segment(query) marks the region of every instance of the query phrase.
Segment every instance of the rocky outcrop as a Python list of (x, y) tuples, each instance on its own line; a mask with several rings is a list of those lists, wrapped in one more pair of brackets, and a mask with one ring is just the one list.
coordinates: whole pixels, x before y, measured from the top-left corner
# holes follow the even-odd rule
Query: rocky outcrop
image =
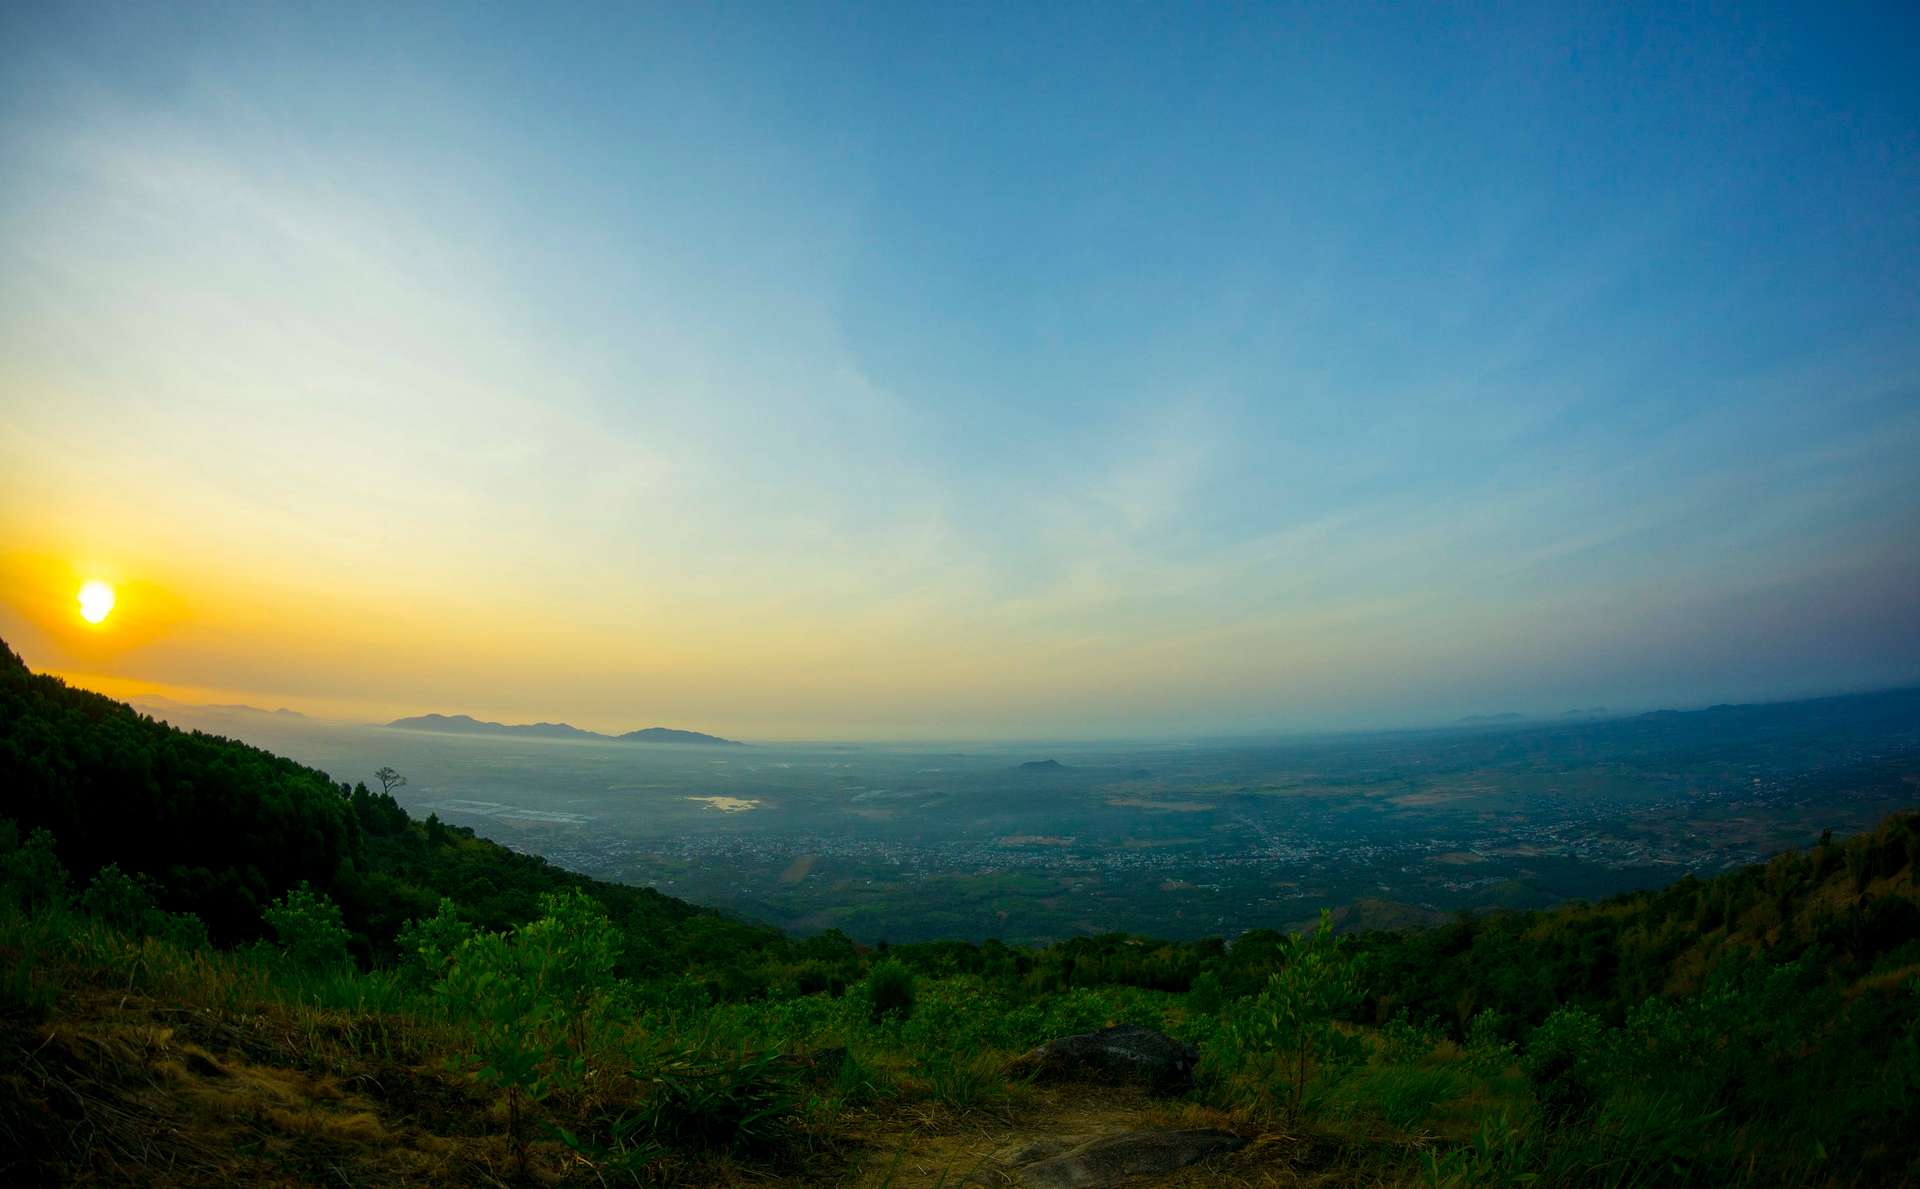
[(1115, 1084), (1142, 1085), (1159, 1094), (1181, 1094), (1191, 1089), (1198, 1051), (1156, 1030), (1134, 1026), (1119, 1026), (1091, 1033), (1058, 1038), (1034, 1049), (1013, 1062), (1013, 1072), (1041, 1079), (1084, 1080)]

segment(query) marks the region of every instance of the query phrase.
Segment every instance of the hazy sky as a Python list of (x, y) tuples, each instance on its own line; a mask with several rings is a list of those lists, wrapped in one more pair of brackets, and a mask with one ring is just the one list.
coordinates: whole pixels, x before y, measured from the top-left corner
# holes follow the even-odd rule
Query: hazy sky
[[(0, 633), (33, 664), (98, 686), (365, 715), (435, 709), (623, 728), (661, 722), (759, 738), (1162, 733), (1436, 720), (1485, 711), (1680, 704), (1904, 683), (1920, 678), (1920, 7), (1621, 6), (801, 5), (48, 5), (0, 7)], [(72, 600), (84, 577), (118, 585), (115, 616), (89, 630)]]

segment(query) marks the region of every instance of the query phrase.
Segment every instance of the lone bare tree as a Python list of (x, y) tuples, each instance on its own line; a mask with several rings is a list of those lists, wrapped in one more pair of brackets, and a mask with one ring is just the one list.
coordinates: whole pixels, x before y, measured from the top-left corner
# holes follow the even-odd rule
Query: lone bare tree
[(385, 766), (372, 773), (381, 784), (383, 793), (390, 796), (394, 789), (401, 787), (407, 783), (407, 779), (391, 766)]

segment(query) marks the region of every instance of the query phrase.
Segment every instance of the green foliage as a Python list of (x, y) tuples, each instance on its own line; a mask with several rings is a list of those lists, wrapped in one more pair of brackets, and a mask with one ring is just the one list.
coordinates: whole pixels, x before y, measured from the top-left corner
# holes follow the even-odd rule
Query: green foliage
[(1208, 1015), (1218, 1014), (1225, 1002), (1224, 992), (1218, 974), (1210, 970), (1195, 976), (1187, 995), (1187, 1006), (1191, 1012)]
[(1488, 1010), (1477, 1013), (1470, 1024), (1464, 1050), (1465, 1057), (1475, 1070), (1485, 1076), (1494, 1076), (1514, 1064), (1517, 1048), (1507, 1037), (1509, 1022), (1499, 1011)]
[(79, 906), (84, 913), (112, 928), (131, 935), (158, 938), (185, 950), (208, 945), (208, 934), (203, 921), (189, 913), (168, 913), (156, 906), (145, 877), (127, 876), (115, 863), (98, 870), (79, 899)]
[(577, 1087), (588, 1077), (590, 1041), (612, 991), (620, 936), (596, 901), (577, 891), (542, 896), (543, 915), (509, 933), (471, 932), (447, 900), (433, 919), (412, 924), (404, 935), (414, 955), (415, 976), (439, 977), (435, 988), (448, 1015), (468, 1028), (471, 1051), (454, 1064), (476, 1080), (505, 1093), (508, 1101), (509, 1135), (515, 1149), (524, 1159), (524, 1115), (544, 1101), (555, 1089)]
[(665, 1141), (716, 1149), (763, 1153), (787, 1140), (801, 1103), (791, 1070), (777, 1051), (717, 1050), (704, 1040), (648, 1056), (640, 1062), (647, 1091), (641, 1116), (649, 1133)]
[(1004, 1060), (990, 1052), (958, 1052), (948, 1049), (938, 1049), (922, 1055), (915, 1067), (916, 1074), (923, 1079), (930, 1098), (960, 1110), (984, 1108), (1000, 1105), (1008, 1096)]
[(403, 959), (401, 969), (418, 982), (430, 984), (442, 978), (451, 968), (460, 949), (474, 934), (473, 926), (463, 919), (453, 900), (442, 897), (434, 917), (409, 921), (401, 930), (396, 942)]
[(1428, 1150), (1422, 1170), (1424, 1182), (1439, 1189), (1478, 1189), (1483, 1186), (1528, 1186), (1542, 1183), (1540, 1174), (1532, 1170), (1538, 1161), (1535, 1131), (1508, 1111), (1483, 1122), (1467, 1143), (1445, 1150)]
[(9, 848), (0, 862), (6, 894), (16, 903), (29, 910), (52, 908), (65, 904), (69, 895), (67, 871), (58, 858), (52, 833), (44, 828), (35, 828), (25, 842)]
[(379, 836), (402, 834), (408, 830), (411, 820), (389, 790), (405, 784), (405, 779), (388, 767), (375, 775), (387, 774), (395, 778), (379, 793), (371, 793), (364, 783), (357, 783), (347, 795), (356, 820), (365, 834)]
[(1403, 1009), (1379, 1028), (1379, 1053), (1387, 1062), (1404, 1063), (1417, 1061), (1433, 1051), (1439, 1039), (1437, 1033), (1413, 1023)]
[(865, 988), (871, 1020), (877, 1023), (887, 1018), (906, 1019), (912, 1016), (916, 1000), (916, 983), (913, 973), (899, 961), (890, 959), (874, 966), (867, 977)]
[[(398, 933), (408, 920), (431, 915), (440, 899), (449, 897), (476, 927), (505, 931), (540, 915), (540, 895), (578, 889), (598, 901), (621, 933), (620, 971), (633, 978), (692, 969), (741, 999), (757, 992), (747, 964), (782, 941), (773, 929), (726, 919), (648, 889), (595, 882), (436, 821), (413, 823), (390, 794), (400, 778), (378, 792), (336, 783), (326, 774), (231, 739), (176, 729), (105, 697), (67, 686), (55, 677), (34, 674), (0, 643), (0, 786), (7, 794), (3, 811), (26, 832), (44, 827), (59, 839), (64, 867), (85, 876), (111, 863), (145, 884), (162, 909), (195, 914), (221, 945), (239, 944), (270, 934), (262, 909), (302, 881), (340, 906), (351, 952), (365, 964), (392, 962)], [(36, 898), (56, 889), (30, 879)], [(0, 837), (0, 855), (17, 849)]]
[(462, 943), (438, 988), (449, 1013), (467, 1027), (471, 1051), (453, 1062), (455, 1068), (506, 1094), (508, 1102), (508, 1136), (523, 1166), (526, 1132), (522, 1117), (529, 1105), (542, 1101), (560, 1078), (573, 1070), (554, 1067), (554, 1035), (560, 1022), (559, 1005), (541, 988), (532, 953), (503, 934), (478, 933)]
[(79, 900), (82, 910), (116, 928), (128, 932), (138, 931), (146, 920), (147, 914), (156, 908), (152, 897), (142, 885), (121, 871), (117, 864), (109, 864), (97, 872)]
[(1340, 1021), (1359, 1002), (1362, 992), (1353, 956), (1333, 933), (1329, 912), (1323, 912), (1317, 928), (1297, 938), (1287, 948), (1282, 968), (1269, 976), (1266, 986), (1252, 1002), (1238, 1006), (1229, 1024), (1229, 1034), (1241, 1053), (1277, 1057), (1276, 1071), (1284, 1083), (1285, 1102), (1290, 1113), (1299, 1114), (1310, 1076), (1330, 1076), (1362, 1059), (1364, 1046)]
[(868, 1104), (894, 1095), (898, 1090), (894, 1080), (884, 1068), (864, 1060), (851, 1048), (842, 1049), (839, 1061), (834, 1069), (832, 1087), (836, 1100), (843, 1105), (855, 1106)]
[(72, 869), (86, 874), (112, 862), (131, 874), (147, 874), (164, 887), (161, 903), (200, 914), (223, 940), (236, 941), (260, 935), (259, 906), (304, 879), (325, 890), (342, 870), (353, 871), (361, 834), (337, 788), (323, 773), (231, 740), (173, 729), (100, 695), (70, 688), (56, 678), (30, 673), (13, 652), (0, 645), (0, 787), (7, 790), (6, 812), (27, 829), (47, 828), (61, 840), (63, 857)]
[(343, 924), (339, 907), (328, 898), (303, 883), (270, 905), (262, 915), (274, 931), (281, 950), (294, 966), (311, 971), (336, 970), (348, 964), (348, 932)]
[(32, 955), (26, 951), (0, 949), (0, 1029), (31, 1027), (39, 1024), (49, 1016), (58, 1000), (57, 988), (49, 982), (37, 977)]
[(558, 1010), (566, 1017), (574, 1050), (584, 1051), (586, 1034), (604, 1006), (612, 984), (622, 938), (598, 903), (576, 888), (563, 893), (541, 895), (542, 916), (517, 930), (513, 943), (528, 953), (528, 964), (543, 995), (553, 1000)]
[(1552, 1118), (1561, 1120), (1583, 1114), (1592, 1107), (1608, 1056), (1604, 1048), (1608, 1032), (1600, 1019), (1576, 1006), (1558, 1009), (1530, 1034), (1521, 1067), (1535, 1086), (1543, 1106)]

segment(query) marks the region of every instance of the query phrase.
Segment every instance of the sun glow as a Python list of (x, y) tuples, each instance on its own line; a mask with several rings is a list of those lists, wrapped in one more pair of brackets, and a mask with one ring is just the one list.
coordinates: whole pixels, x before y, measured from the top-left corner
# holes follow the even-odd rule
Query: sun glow
[(81, 587), (77, 595), (81, 617), (90, 624), (101, 624), (113, 610), (116, 600), (114, 590), (107, 583), (97, 580), (90, 580)]

